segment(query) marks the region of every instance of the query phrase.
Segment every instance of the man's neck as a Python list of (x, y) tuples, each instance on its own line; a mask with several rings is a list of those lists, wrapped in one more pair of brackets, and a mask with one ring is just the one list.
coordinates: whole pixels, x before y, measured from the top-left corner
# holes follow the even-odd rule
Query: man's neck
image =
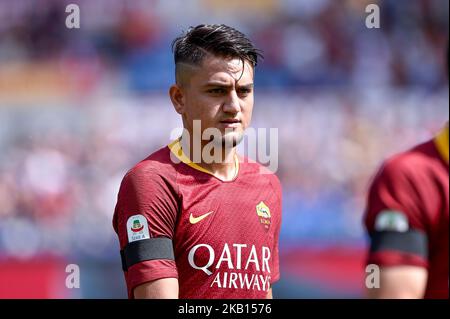
[[(236, 176), (238, 172), (238, 166), (236, 162), (236, 147), (230, 148), (221, 147), (222, 158), (220, 160), (207, 163), (203, 157), (203, 151), (205, 147), (208, 143), (207, 141), (202, 141), (197, 149), (194, 146), (192, 137), (190, 141), (190, 152), (189, 147), (186, 143), (186, 139), (181, 139), (181, 146), (185, 154), (189, 159), (192, 162), (196, 164), (202, 168), (208, 171), (213, 175), (221, 180), (225, 181), (229, 181), (233, 180)], [(198, 152), (200, 149), (200, 154), (196, 154), (194, 157), (194, 151)]]
[(206, 166), (203, 167), (210, 171), (215, 176), (224, 181), (231, 181), (236, 177), (238, 168), (236, 164), (236, 147), (229, 149), (222, 148), (222, 152), (223, 156), (221, 163), (216, 163), (214, 162), (209, 164), (207, 163), (201, 164)]

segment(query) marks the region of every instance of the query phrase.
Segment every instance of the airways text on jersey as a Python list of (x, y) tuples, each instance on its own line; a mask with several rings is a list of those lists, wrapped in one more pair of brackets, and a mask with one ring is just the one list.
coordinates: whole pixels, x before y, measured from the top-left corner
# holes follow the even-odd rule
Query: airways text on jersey
[(202, 272), (206, 274), (209, 287), (212, 287), (225, 289), (230, 288), (263, 291), (268, 291), (270, 287), (271, 273), (270, 265), (271, 251), (269, 247), (262, 246), (259, 250), (255, 245), (250, 245), (239, 243), (235, 243), (231, 244), (225, 243), (220, 251), (215, 251), (211, 245), (205, 244), (198, 244), (191, 248), (188, 255), (189, 264), (194, 270)]

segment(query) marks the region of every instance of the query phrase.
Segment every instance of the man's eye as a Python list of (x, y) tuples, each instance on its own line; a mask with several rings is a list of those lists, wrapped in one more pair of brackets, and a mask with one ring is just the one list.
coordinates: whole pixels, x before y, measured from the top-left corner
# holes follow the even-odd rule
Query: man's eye
[(240, 94), (246, 95), (247, 94), (251, 93), (251, 89), (241, 89), (237, 92)]
[(225, 90), (221, 88), (214, 88), (216, 89), (212, 89), (208, 90), (208, 93), (217, 94), (221, 94), (225, 93)]

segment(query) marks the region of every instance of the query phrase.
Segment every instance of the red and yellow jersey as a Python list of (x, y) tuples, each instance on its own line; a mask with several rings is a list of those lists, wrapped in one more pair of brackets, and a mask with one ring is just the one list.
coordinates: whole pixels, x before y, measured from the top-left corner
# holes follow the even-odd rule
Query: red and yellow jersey
[(371, 246), (367, 263), (381, 266), (412, 265), (428, 268), (428, 281), (424, 298), (448, 298), (449, 291), (449, 162), (448, 125), (436, 138), (403, 153), (397, 155), (386, 161), (374, 179), (369, 192), (365, 218), (365, 224), (371, 239)]
[(168, 277), (179, 278), (179, 298), (265, 298), (271, 285), (279, 279), (278, 242), (281, 220), (281, 186), (277, 177), (258, 164), (245, 159), (235, 160), (239, 171), (232, 181), (222, 181), (188, 160), (182, 151), (178, 140), (142, 161), (127, 173), (121, 184), (113, 220), (113, 226), (119, 238), (123, 265), (129, 298), (133, 298), (133, 289), (142, 283)]

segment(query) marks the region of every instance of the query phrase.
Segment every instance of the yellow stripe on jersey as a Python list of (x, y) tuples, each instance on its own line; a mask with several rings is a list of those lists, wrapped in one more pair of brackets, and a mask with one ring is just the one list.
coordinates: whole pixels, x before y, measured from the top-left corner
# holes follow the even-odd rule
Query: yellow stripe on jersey
[[(181, 143), (180, 139), (176, 139), (168, 145), (168, 146), (171, 151), (180, 161), (193, 168), (204, 173), (209, 174), (219, 179), (219, 180), (223, 180), (216, 176), (210, 171), (206, 169), (191, 161), (185, 154), (182, 149)], [(234, 180), (238, 174), (239, 170), (239, 160), (236, 154), (235, 157), (235, 174), (233, 178)]]
[(436, 146), (439, 152), (444, 159), (448, 164), (449, 160), (449, 124), (447, 123), (446, 127), (440, 131), (434, 140)]

